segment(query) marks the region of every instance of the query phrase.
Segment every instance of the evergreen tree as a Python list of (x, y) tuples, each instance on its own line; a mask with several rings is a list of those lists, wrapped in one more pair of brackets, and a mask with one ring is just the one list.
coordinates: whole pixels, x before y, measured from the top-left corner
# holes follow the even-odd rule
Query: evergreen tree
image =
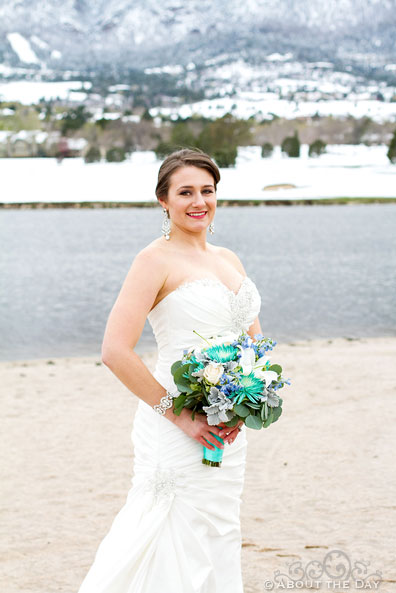
[(322, 140), (318, 139), (309, 145), (309, 156), (311, 157), (315, 156), (319, 156), (324, 153), (326, 148), (326, 145)]
[(156, 155), (157, 159), (162, 160), (164, 159), (175, 150), (174, 146), (167, 142), (160, 141), (154, 150), (154, 151)]
[(286, 137), (281, 144), (281, 151), (287, 153), (289, 157), (300, 157), (300, 143), (297, 132), (296, 130), (293, 137)]
[(212, 156), (219, 168), (225, 168), (236, 165), (235, 164), (237, 156), (237, 146), (230, 146), (228, 147), (224, 147), (216, 149), (212, 154)]
[(108, 149), (106, 153), (106, 160), (109, 162), (121, 162), (125, 160), (126, 158), (125, 150), (123, 148), (117, 147), (113, 147), (109, 149)]
[(99, 147), (97, 146), (91, 145), (93, 146), (90, 146), (84, 157), (84, 159), (85, 163), (89, 163), (98, 162), (101, 160), (101, 153)]
[(263, 144), (261, 148), (261, 157), (264, 158), (270, 157), (273, 151), (273, 146), (271, 143), (267, 142)]
[(175, 146), (179, 146), (185, 148), (189, 148), (193, 147), (196, 141), (195, 137), (185, 122), (179, 122), (174, 124), (172, 128), (170, 144)]
[(388, 149), (387, 155), (392, 164), (396, 164), (396, 130), (395, 130)]
[(82, 128), (92, 115), (88, 112), (86, 110), (84, 105), (79, 105), (78, 107), (70, 109), (62, 118), (61, 121), (62, 122), (61, 131), (62, 135), (66, 135), (69, 130), (72, 131)]

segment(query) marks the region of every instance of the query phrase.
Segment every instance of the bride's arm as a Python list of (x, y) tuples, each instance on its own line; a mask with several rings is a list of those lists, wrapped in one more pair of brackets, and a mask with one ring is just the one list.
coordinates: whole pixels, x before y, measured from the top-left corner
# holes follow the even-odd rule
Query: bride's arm
[[(111, 311), (106, 326), (102, 346), (102, 361), (129, 390), (151, 406), (159, 403), (161, 397), (166, 396), (166, 390), (154, 377), (142, 360), (134, 350), (142, 332), (146, 319), (160, 289), (163, 285), (167, 276), (167, 269), (163, 256), (152, 248), (148, 247), (138, 253), (129, 270)], [(174, 421), (176, 417), (171, 409), (167, 409), (165, 415), (169, 420)]]
[[(160, 399), (166, 395), (166, 390), (155, 378), (143, 361), (134, 350), (142, 332), (147, 316), (153, 305), (160, 289), (166, 280), (168, 267), (164, 256), (152, 248), (148, 247), (138, 253), (133, 262), (111, 311), (107, 322), (102, 347), (102, 361), (132, 393), (152, 407), (160, 403)], [(191, 417), (192, 410), (184, 408), (179, 415), (174, 414), (172, 407), (165, 410), (165, 417), (176, 425), (188, 435), (209, 448), (214, 449), (213, 445), (219, 443), (212, 433), (219, 434), (220, 429), (208, 425), (206, 416), (197, 413), (194, 422)]]

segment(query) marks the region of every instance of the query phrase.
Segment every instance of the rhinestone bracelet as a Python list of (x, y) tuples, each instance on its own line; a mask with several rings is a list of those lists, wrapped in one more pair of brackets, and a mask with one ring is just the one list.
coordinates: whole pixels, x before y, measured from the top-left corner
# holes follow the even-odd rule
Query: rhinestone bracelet
[(160, 400), (160, 404), (155, 405), (154, 404), (153, 409), (161, 415), (165, 414), (166, 410), (172, 406), (173, 400), (175, 398), (180, 394), (177, 392), (173, 394), (166, 390), (166, 395), (161, 398)]

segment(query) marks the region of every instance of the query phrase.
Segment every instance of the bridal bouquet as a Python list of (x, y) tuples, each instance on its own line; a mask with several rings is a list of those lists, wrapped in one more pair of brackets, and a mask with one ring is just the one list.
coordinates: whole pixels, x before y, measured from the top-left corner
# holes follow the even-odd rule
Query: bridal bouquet
[[(266, 353), (275, 346), (276, 342), (259, 334), (254, 334), (255, 342), (247, 333), (243, 332), (236, 337), (232, 335), (208, 339), (202, 338), (202, 345), (183, 352), (182, 359), (173, 363), (171, 370), (175, 383), (180, 393), (174, 400), (174, 413), (179, 415), (184, 407), (192, 409), (192, 420), (196, 413), (206, 413), (209, 425), (216, 425), (221, 422), (230, 427), (235, 426), (241, 419), (248, 428), (259, 429), (267, 427), (278, 419), (282, 412), (282, 400), (276, 392), (291, 381), (282, 378), (282, 369), (280, 365), (271, 363)], [(203, 463), (214, 466), (220, 466), (223, 453), (223, 449), (215, 447), (215, 451), (204, 446)], [(212, 433), (219, 442), (224, 443), (222, 438)]]

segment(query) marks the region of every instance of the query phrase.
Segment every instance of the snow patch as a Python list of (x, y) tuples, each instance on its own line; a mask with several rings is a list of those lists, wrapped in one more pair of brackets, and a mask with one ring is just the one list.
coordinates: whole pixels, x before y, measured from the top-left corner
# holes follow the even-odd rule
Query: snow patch
[(48, 43), (47, 43), (38, 37), (34, 35), (29, 39), (36, 45), (36, 46), (43, 50), (47, 50), (49, 47)]
[(40, 63), (36, 55), (32, 49), (30, 44), (28, 40), (24, 38), (21, 34), (15, 32), (7, 34), (7, 38), (14, 52), (17, 54), (20, 61), (27, 63), (33, 63), (38, 64)]
[(22, 81), (14, 81), (6, 83), (0, 83), (0, 99), (4, 101), (11, 101), (16, 100), (24, 104), (38, 103), (41, 98), (47, 100), (59, 98), (64, 99), (76, 100), (80, 101), (86, 99), (86, 94), (71, 91), (79, 91), (82, 87), (85, 89), (90, 88), (91, 82), (83, 82), (76, 80), (75, 81), (59, 82), (44, 82)]

